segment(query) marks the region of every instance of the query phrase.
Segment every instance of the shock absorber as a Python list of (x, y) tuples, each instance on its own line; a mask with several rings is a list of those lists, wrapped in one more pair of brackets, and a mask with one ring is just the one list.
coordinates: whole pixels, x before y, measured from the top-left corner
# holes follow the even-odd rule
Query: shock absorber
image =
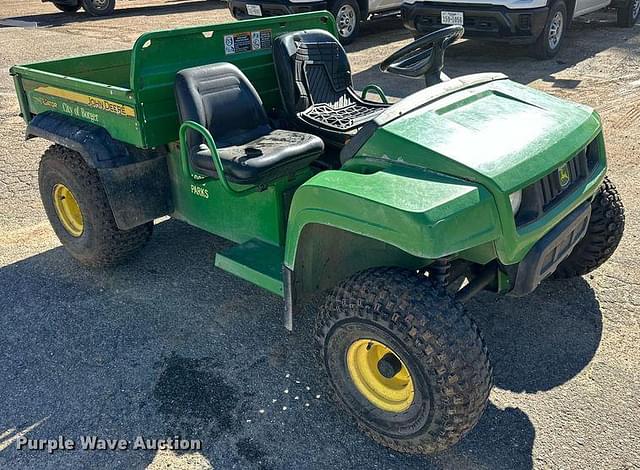
[(449, 282), (449, 278), (451, 267), (451, 263), (447, 258), (442, 258), (434, 261), (432, 264), (428, 266), (429, 278), (436, 284), (446, 288)]

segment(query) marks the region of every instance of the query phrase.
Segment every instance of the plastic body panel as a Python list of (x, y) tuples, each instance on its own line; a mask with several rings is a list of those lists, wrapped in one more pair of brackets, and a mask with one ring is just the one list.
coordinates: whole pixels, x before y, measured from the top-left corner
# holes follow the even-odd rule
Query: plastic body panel
[[(478, 183), (493, 194), (501, 225), (500, 236), (495, 242), (499, 260), (504, 264), (514, 264), (521, 261), (531, 247), (549, 230), (583, 202), (593, 197), (606, 171), (605, 151), (599, 116), (592, 109), (556, 98), (507, 80), (498, 80), (483, 85), (460, 91), (406, 114), (377, 130), (349, 163), (356, 166), (358, 159), (377, 159), (428, 168), (433, 171)], [(520, 229), (516, 228), (508, 195), (527, 186), (566, 162), (595, 138), (599, 143), (599, 162), (591, 175), (558, 204), (548, 211), (543, 218)]]
[(468, 248), (480, 246), (498, 237), (499, 224), (493, 199), (489, 193), (480, 186), (444, 177), (422, 170), (397, 167), (367, 175), (345, 171), (324, 171), (310, 179), (297, 190), (293, 199), (289, 218), (284, 263), (290, 270), (294, 268), (299, 239), (306, 225), (315, 223), (327, 225), (388, 243), (417, 258), (433, 259), (459, 252)]

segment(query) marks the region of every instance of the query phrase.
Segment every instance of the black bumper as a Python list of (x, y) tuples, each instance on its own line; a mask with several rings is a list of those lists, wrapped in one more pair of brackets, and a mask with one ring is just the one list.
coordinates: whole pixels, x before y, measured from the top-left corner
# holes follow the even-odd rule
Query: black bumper
[(542, 281), (553, 273), (561, 262), (568, 257), (573, 249), (586, 233), (591, 213), (591, 203), (587, 201), (575, 210), (541, 239), (535, 245), (523, 260), (518, 265), (506, 267), (513, 282), (513, 288), (509, 295), (523, 296), (533, 291)]
[(281, 2), (264, 2), (260, 0), (251, 0), (247, 1), (241, 0), (229, 0), (228, 4), (230, 12), (234, 18), (241, 20), (242, 19), (257, 18), (257, 16), (250, 16), (247, 12), (246, 4), (260, 5), (263, 17), (268, 17), (323, 10), (327, 10), (327, 1), (322, 1), (307, 3), (294, 3), (284, 0)]
[(447, 26), (441, 23), (441, 11), (463, 12), (464, 17), (465, 38), (483, 38), (493, 40), (505, 40), (513, 43), (526, 44), (533, 43), (543, 31), (548, 15), (548, 7), (516, 10), (494, 5), (478, 5), (455, 3), (417, 2), (413, 4), (403, 4), (401, 11), (404, 27), (419, 34), (425, 34)]

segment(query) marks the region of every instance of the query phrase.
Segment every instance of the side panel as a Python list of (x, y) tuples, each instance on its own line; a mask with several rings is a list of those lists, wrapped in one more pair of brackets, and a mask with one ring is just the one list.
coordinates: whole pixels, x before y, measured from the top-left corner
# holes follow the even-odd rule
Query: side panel
[(142, 136), (137, 116), (136, 106), (133, 102), (112, 97), (106, 98), (97, 94), (73, 90), (66, 86), (51, 85), (46, 81), (39, 81), (23, 78), (21, 81), (27, 100), (29, 112), (29, 117), (25, 120), (29, 121), (32, 115), (37, 115), (48, 112), (53, 112), (95, 125), (106, 129), (113, 138), (126, 143), (141, 147), (143, 146)]
[(226, 191), (218, 179), (184, 174), (181, 165), (181, 156), (177, 144), (170, 144), (168, 158), (171, 188), (175, 210), (172, 216), (207, 231), (237, 243), (243, 243), (252, 239), (257, 239), (276, 246), (283, 246), (284, 242), (287, 195), (311, 176), (310, 170), (304, 170), (294, 177), (286, 177), (274, 182), (262, 190), (239, 197), (232, 195)]
[(342, 171), (325, 171), (315, 176), (299, 188), (293, 199), (288, 226), (284, 263), (289, 269), (294, 269), (301, 234), (306, 225), (313, 223), (326, 225), (385, 242), (398, 248), (416, 258), (433, 259), (453, 254), (491, 242), (499, 236), (499, 224), (493, 199), (489, 193), (480, 186), (418, 170), (395, 167), (368, 175)]

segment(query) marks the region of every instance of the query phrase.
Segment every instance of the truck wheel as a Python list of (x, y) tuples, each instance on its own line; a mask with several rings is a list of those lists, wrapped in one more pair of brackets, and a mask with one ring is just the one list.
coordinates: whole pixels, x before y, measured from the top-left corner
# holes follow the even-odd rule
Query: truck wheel
[(640, 15), (640, 0), (628, 0), (624, 6), (617, 8), (617, 25), (620, 27), (626, 27), (624, 28), (632, 27), (635, 25)]
[(75, 4), (65, 4), (57, 3), (53, 2), (54, 6), (58, 9), (64, 12), (68, 12), (70, 13), (78, 11), (80, 9), (80, 5), (79, 3)]
[(569, 21), (567, 14), (567, 8), (564, 0), (557, 0), (550, 8), (547, 20), (545, 27), (533, 46), (533, 54), (536, 58), (541, 60), (553, 58), (557, 54), (561, 47)]
[(586, 235), (576, 246), (568, 258), (559, 265), (554, 275), (557, 278), (570, 278), (584, 275), (594, 270), (607, 261), (614, 252), (619, 244), (623, 234), (625, 223), (624, 207), (616, 188), (607, 176), (605, 178), (598, 193), (591, 204), (592, 212)]
[(39, 166), (39, 186), (41, 197), (46, 213), (54, 231), (62, 244), (74, 258), (86, 265), (94, 267), (102, 267), (118, 264), (143, 247), (150, 238), (153, 230), (152, 222), (127, 230), (121, 230), (117, 227), (105, 193), (96, 170), (89, 167), (78, 153), (59, 145), (54, 145), (45, 151)]
[(360, 28), (361, 16), (360, 8), (356, 0), (335, 0), (331, 7), (331, 12), (335, 18), (340, 42), (344, 45), (350, 44), (357, 36)]
[(411, 271), (392, 268), (376, 268), (359, 273), (338, 285), (327, 298), (316, 319), (316, 336), (320, 349), (320, 357), (327, 374), (332, 397), (357, 423), (360, 428), (378, 443), (402, 452), (427, 454), (441, 451), (455, 444), (476, 425), (486, 406), (492, 383), (492, 370), (485, 345), (475, 324), (463, 311), (462, 306), (445, 293)]
[(106, 16), (112, 14), (115, 8), (116, 0), (82, 0), (82, 6), (86, 12), (93, 16)]

